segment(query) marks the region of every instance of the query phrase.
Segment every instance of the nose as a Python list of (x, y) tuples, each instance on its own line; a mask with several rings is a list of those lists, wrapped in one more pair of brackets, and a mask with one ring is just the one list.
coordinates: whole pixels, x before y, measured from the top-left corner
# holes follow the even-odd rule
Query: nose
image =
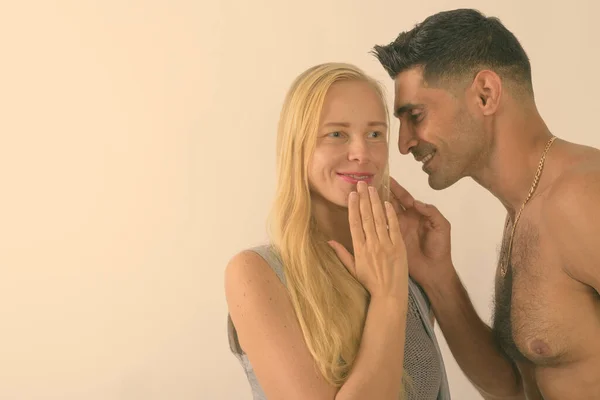
[(412, 148), (418, 144), (418, 141), (410, 129), (406, 124), (400, 124), (398, 139), (398, 147), (401, 154), (406, 155), (410, 153)]
[(367, 142), (364, 138), (355, 138), (351, 140), (348, 146), (348, 157), (349, 161), (353, 161), (362, 164), (369, 162), (370, 158), (370, 153), (369, 146)]

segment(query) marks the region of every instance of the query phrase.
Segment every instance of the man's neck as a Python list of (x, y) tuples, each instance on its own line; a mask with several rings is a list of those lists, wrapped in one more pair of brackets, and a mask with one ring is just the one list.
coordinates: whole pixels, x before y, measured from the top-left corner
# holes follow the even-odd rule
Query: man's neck
[(515, 212), (519, 209), (525, 200), (532, 186), (544, 150), (552, 135), (539, 114), (535, 113), (517, 115), (505, 118), (505, 122), (499, 124), (493, 137), (492, 150), (486, 164), (472, 175), (473, 179), (488, 190), (503, 203), (509, 214), (513, 217)]

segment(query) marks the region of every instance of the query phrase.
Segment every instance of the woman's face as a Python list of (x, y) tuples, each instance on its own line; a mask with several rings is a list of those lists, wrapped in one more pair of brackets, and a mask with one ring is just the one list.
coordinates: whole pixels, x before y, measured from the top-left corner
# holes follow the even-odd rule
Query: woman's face
[(332, 85), (327, 93), (321, 115), (315, 150), (309, 162), (308, 177), (313, 198), (318, 197), (339, 206), (347, 206), (348, 195), (355, 190), (357, 182), (364, 181), (377, 188), (381, 186), (388, 159), (388, 129), (385, 109), (379, 94), (370, 83), (361, 81), (342, 81)]

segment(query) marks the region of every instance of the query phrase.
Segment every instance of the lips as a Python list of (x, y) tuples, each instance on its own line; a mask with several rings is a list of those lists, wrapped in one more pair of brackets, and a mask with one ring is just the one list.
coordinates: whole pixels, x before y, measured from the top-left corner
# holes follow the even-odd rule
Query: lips
[(374, 175), (369, 173), (355, 172), (352, 172), (348, 173), (338, 173), (338, 176), (343, 180), (347, 182), (352, 184), (356, 184), (361, 181), (363, 181), (369, 184), (372, 182)]
[(421, 163), (422, 162), (424, 166), (425, 165), (434, 157), (435, 153), (436, 152), (432, 152), (430, 153), (421, 159)]
[(415, 159), (420, 162), (422, 163), (422, 168), (425, 170), (428, 165), (429, 165), (431, 161), (434, 157), (436, 153), (435, 149), (434, 151), (433, 151), (422, 157), (419, 157), (415, 155)]

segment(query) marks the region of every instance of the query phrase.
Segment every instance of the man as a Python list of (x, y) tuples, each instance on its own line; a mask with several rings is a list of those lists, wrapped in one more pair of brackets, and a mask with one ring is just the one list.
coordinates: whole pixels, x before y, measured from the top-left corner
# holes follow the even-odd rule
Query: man
[(392, 190), (404, 208), (404, 231), (410, 259), (411, 274), (427, 292), (440, 327), (456, 360), (469, 379), (486, 399), (520, 399), (571, 400), (600, 398), (600, 150), (556, 139), (537, 111), (532, 86), (530, 62), (518, 40), (495, 18), (488, 18), (474, 10), (463, 9), (438, 13), (429, 17), (410, 31), (401, 33), (392, 44), (374, 47), (375, 55), (395, 82), (395, 115), (400, 119), (399, 148), (402, 154), (412, 153), (428, 175), (430, 187), (437, 190), (447, 188), (464, 177), (470, 177), (497, 197), (508, 210), (502, 250), (496, 276), (495, 307), (492, 327), (488, 327), (477, 315), (453, 267), (450, 255), (450, 225), (435, 207), (417, 202), (393, 181)]

